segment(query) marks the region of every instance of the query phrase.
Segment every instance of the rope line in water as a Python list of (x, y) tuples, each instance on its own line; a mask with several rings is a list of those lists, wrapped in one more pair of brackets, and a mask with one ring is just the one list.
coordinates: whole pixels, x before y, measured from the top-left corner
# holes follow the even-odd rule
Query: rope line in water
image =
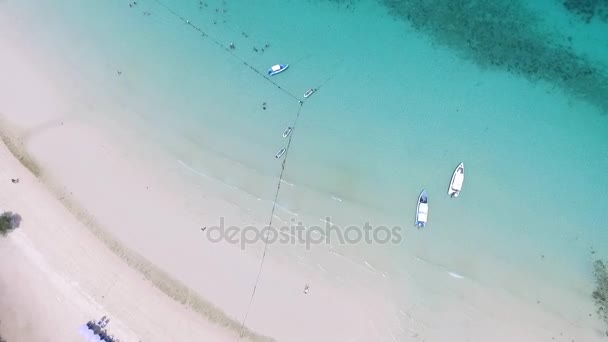
[(267, 81), (271, 83), (275, 86), (280, 90), (295, 100), (299, 101), (299, 98), (297, 96), (285, 89), (265, 75), (252, 65), (242, 58), (236, 54), (218, 40), (204, 31), (199, 27), (195, 25), (165, 4), (159, 0), (153, 0), (157, 3), (164, 8), (174, 16), (194, 29), (203, 35), (203, 37), (207, 37), (215, 44), (243, 63), (245, 65), (260, 76)]
[[(188, 25), (200, 33), (203, 37), (207, 37), (215, 44), (227, 52), (265, 80), (271, 83), (284, 93), (299, 102), (299, 107), (292, 126), (292, 131), (289, 137), (285, 152), (284, 158), (281, 165), (281, 170), (276, 188), (269, 220), (268, 227), (272, 226), (276, 204), (279, 195), (284, 173), (291, 144), (296, 130), (296, 126), (305, 101), (307, 99), (301, 100), (295, 95), (282, 87), (265, 75), (252, 65), (232, 51), (218, 40), (204, 31), (199, 27), (195, 25), (159, 0), (153, 0), (168, 11), (175, 17)], [(246, 311), (240, 327), (240, 339), (244, 336), (246, 323), (256, 292), (267, 253), (269, 231), (267, 231), (264, 237), (264, 246), (263, 251), (254, 285)], [(316, 88), (317, 91), (333, 77), (329, 77)]]
[[(269, 220), (268, 227), (272, 226), (276, 204), (280, 190), (288, 156), (290, 147), (294, 134), (296, 130), (295, 128), (303, 106), (303, 102), (301, 102), (295, 118), (286, 148), (284, 159), (282, 163), (281, 170), (273, 201), (273, 203)], [(243, 333), (246, 322), (257, 288), (258, 283), (260, 278), (267, 251), (268, 243), (268, 237), (269, 231), (267, 231), (264, 237), (264, 247), (263, 252), (255, 282), (254, 286), (246, 312), (241, 325), (241, 333), (240, 337), (243, 337)]]

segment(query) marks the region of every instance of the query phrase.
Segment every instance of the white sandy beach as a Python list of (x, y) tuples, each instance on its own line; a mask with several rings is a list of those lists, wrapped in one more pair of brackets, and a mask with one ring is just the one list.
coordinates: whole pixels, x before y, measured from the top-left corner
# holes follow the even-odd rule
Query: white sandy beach
[[(3, 145), (0, 149), (0, 179), (0, 207), (19, 213), (24, 218), (20, 227), (0, 242), (0, 253), (2, 262), (0, 274), (1, 307), (0, 316), (2, 336), (9, 341), (83, 341), (77, 333), (78, 326), (105, 315), (112, 318), (107, 331), (123, 341), (139, 341), (231, 340), (238, 337), (204, 320), (181, 304), (169, 298), (143, 278), (141, 274), (129, 267), (100, 241), (57, 200), (37, 178), (32, 175)], [(12, 184), (10, 178), (20, 178), (19, 184)]]
[[(130, 137), (128, 129), (108, 123), (113, 132), (98, 127), (82, 113), (122, 110), (94, 86), (70, 77), (78, 71), (66, 65), (65, 79), (56, 79), (57, 71), (45, 73), (44, 53), (21, 39), (28, 35), (20, 21), (0, 12), (0, 75), (0, 131), (12, 150), (0, 145), (0, 209), (19, 213), (24, 218), (21, 227), (0, 241), (0, 307), (0, 334), (9, 341), (82, 341), (76, 330), (86, 321), (106, 315), (112, 319), (107, 329), (123, 341), (238, 341), (238, 324), (245, 315), (257, 273), (262, 247), (259, 243), (245, 251), (226, 243), (208, 243), (199, 228), (216, 224), (219, 217), (227, 217), (230, 224), (263, 226), (269, 214), (267, 207), (254, 208), (260, 211), (251, 213), (227, 199), (210, 184), (202, 196), (193, 196), (179, 179), (184, 169), (176, 162), (154, 154), (154, 146)], [(545, 341), (599, 341), (602, 326), (587, 320), (572, 321), (552, 311), (542, 303), (532, 303), (468, 279), (433, 270), (427, 265), (418, 265), (428, 277), (411, 281), (444, 284), (459, 295), (446, 302), (436, 293), (423, 294), (390, 287), (379, 271), (320, 254), (311, 259), (323, 260), (323, 265), (293, 264), (280, 248), (271, 245), (247, 322), (251, 340), (264, 340), (266, 335), (281, 341)], [(412, 296), (411, 306), (398, 308), (392, 301), (395, 290)], [(342, 279), (326, 274), (325, 269), (343, 271), (347, 276)], [(310, 294), (302, 294), (304, 283), (312, 285)], [(578, 311), (594, 311), (591, 303)], [(21, 178), (18, 184), (11, 183), (10, 178)]]

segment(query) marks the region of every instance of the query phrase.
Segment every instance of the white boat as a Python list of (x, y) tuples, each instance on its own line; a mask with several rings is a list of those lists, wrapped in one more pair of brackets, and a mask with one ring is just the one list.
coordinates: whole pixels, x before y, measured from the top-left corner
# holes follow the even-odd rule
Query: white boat
[(464, 179), (464, 164), (460, 163), (455, 170), (452, 176), (448, 190), (448, 195), (455, 198), (459, 196), (461, 190), (462, 190)]
[(428, 217), (428, 197), (425, 189), (420, 194), (418, 199), (416, 215), (416, 226), (420, 228), (425, 227)]
[(268, 70), (268, 74), (269, 76), (273, 76), (282, 72), (286, 70), (289, 66), (288, 64), (278, 64), (271, 66)]
[(287, 127), (285, 131), (283, 133), (283, 137), (286, 138), (290, 135), (292, 131), (292, 127)]
[(286, 150), (285, 148), (281, 148), (283, 149), (279, 150), (275, 156), (276, 159), (277, 157), (277, 159), (282, 157), (285, 154)]
[(309, 88), (304, 94), (304, 98), (307, 98), (313, 94), (313, 93), (317, 90), (313, 88)]

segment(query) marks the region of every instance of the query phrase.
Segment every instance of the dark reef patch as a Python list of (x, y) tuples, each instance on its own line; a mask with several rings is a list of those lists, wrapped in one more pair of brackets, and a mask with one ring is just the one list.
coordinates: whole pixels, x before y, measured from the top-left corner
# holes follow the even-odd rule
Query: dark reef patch
[(388, 7), (392, 14), (409, 22), (415, 29), (425, 32), (438, 42), (458, 51), (460, 55), (482, 67), (505, 70), (525, 77), (531, 81), (542, 80), (557, 86), (566, 92), (597, 106), (603, 114), (608, 113), (608, 76), (605, 70), (600, 70), (589, 61), (573, 52), (569, 47), (554, 42), (556, 38), (540, 29), (541, 18), (517, 1), (434, 0), (378, 0)]
[(608, 335), (608, 269), (605, 263), (600, 260), (596, 260), (593, 265), (594, 267), (594, 274), (596, 282), (596, 289), (593, 291), (592, 296), (595, 302), (597, 309), (597, 313), (600, 318), (606, 323), (607, 333)]
[(565, 8), (570, 12), (576, 15), (581, 18), (584, 22), (589, 23), (595, 18), (596, 18), (604, 22), (608, 22), (608, 0), (560, 0)]
[[(416, 30), (424, 33), (437, 43), (449, 47), (463, 58), (483, 68), (489, 69), (502, 70), (525, 77), (532, 82), (543, 81), (560, 88), (567, 94), (591, 104), (598, 108), (602, 114), (608, 114), (608, 71), (604, 65), (595, 65), (589, 60), (573, 51), (567, 38), (556, 36), (549, 28), (542, 28), (542, 18), (526, 7), (524, 3), (516, 0), (506, 1), (472, 0), (375, 0), (387, 8), (390, 14), (399, 20), (407, 22)], [(327, 0), (342, 4), (344, 0)]]

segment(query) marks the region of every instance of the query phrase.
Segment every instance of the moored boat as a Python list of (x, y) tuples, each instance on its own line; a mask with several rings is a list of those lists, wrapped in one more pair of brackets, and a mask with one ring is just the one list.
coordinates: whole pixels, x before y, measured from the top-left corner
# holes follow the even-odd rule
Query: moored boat
[(285, 148), (281, 148), (283, 149), (279, 150), (275, 156), (276, 159), (277, 157), (277, 159), (282, 157), (285, 154), (286, 150)]
[(428, 217), (428, 197), (425, 189), (420, 194), (418, 200), (416, 214), (416, 223), (415, 221), (416, 226), (420, 228), (425, 227)]
[(282, 72), (286, 70), (289, 66), (288, 64), (278, 64), (271, 66), (268, 70), (268, 74), (269, 76), (273, 76)]
[(462, 189), (464, 180), (464, 164), (461, 162), (457, 167), (454, 172), (452, 176), (448, 190), (448, 195), (455, 198), (458, 197)]
[(283, 133), (283, 137), (286, 138), (290, 135), (292, 131), (292, 127), (287, 127)]
[(304, 98), (307, 98), (313, 94), (313, 93), (317, 90), (313, 88), (309, 88), (304, 94)]

